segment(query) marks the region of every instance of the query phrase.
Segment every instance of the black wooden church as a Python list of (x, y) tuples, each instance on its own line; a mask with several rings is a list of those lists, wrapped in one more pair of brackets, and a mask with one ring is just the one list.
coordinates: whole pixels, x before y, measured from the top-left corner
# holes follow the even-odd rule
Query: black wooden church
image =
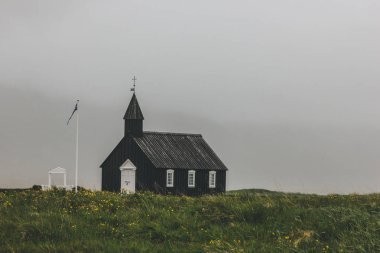
[(144, 117), (134, 92), (124, 117), (125, 125), (124, 136), (119, 143), (101, 165), (102, 173), (102, 190), (132, 193), (136, 191), (151, 191), (165, 194), (169, 193), (174, 194), (196, 195), (222, 193), (226, 191), (226, 174), (227, 168), (202, 137), (198, 134), (167, 133), (159, 132), (151, 132), (143, 131), (143, 123)]

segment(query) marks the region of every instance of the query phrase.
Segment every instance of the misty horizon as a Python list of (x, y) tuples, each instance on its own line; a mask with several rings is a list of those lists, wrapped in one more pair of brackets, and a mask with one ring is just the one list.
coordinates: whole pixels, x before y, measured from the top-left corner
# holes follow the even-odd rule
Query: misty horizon
[(0, 7), (0, 188), (18, 188), (47, 183), (49, 170), (59, 166), (68, 169), (68, 184), (74, 184), (75, 154), (75, 124), (65, 125), (76, 102), (80, 98), (80, 116), (79, 185), (93, 189), (100, 188), (100, 165), (123, 136), (123, 116), (132, 95), (133, 76), (137, 76), (136, 93), (145, 118), (144, 131), (180, 132), (201, 134), (229, 169), (227, 176), (227, 189), (260, 188), (272, 190), (312, 193), (367, 193), (380, 191), (380, 101), (377, 96), (380, 92), (380, 47), (380, 3), (373, 1), (322, 1), (318, 2), (280, 1), (231, 3), (227, 1), (188, 2), (168, 1), (157, 2), (123, 1), (90, 1), (40, 2), (21, 1), (1, 1)]

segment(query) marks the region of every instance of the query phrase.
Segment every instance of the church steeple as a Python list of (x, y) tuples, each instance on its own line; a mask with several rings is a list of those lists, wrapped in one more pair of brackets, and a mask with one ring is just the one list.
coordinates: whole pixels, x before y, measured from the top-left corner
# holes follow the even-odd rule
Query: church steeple
[(130, 102), (124, 117), (125, 123), (125, 137), (129, 136), (140, 137), (143, 135), (143, 122), (144, 118), (135, 93), (134, 92)]

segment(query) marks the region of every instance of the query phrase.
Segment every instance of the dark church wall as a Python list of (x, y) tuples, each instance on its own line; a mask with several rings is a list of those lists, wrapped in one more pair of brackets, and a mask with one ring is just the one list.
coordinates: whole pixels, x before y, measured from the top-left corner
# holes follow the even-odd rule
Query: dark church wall
[(120, 191), (120, 183), (121, 179), (120, 166), (123, 164), (126, 153), (125, 138), (123, 138), (111, 153), (104, 163), (101, 165), (102, 171), (102, 190), (110, 191), (114, 191), (115, 192)]
[(143, 121), (141, 120), (126, 120), (125, 123), (125, 136), (128, 136), (132, 135), (138, 137), (143, 135)]
[(209, 188), (209, 170), (196, 170), (195, 179), (195, 187), (188, 187), (188, 170), (182, 169), (174, 169), (174, 187), (166, 187), (166, 169), (159, 169), (160, 173), (159, 180), (159, 184), (163, 190), (163, 193), (169, 194), (182, 195), (197, 196), (205, 194), (211, 194), (224, 193), (226, 184), (226, 171), (216, 171), (216, 188)]
[(154, 185), (155, 179), (158, 175), (158, 172), (150, 161), (133, 140), (131, 140), (129, 144), (129, 149), (130, 151), (128, 155), (131, 160), (137, 168), (136, 173), (136, 191), (154, 191)]
[(102, 190), (117, 192), (119, 192), (121, 187), (121, 175), (120, 168), (123, 163), (129, 158), (137, 168), (136, 173), (136, 190), (145, 191), (155, 191), (154, 183), (159, 173), (154, 167), (151, 162), (147, 159), (144, 153), (139, 149), (135, 143), (132, 138), (126, 137), (121, 141), (102, 165)]

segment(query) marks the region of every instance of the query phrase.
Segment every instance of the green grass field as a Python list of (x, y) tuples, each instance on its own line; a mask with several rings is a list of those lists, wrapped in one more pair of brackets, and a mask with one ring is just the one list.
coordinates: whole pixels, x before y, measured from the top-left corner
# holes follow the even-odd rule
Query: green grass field
[(47, 192), (26, 190), (24, 191), (11, 191), (0, 193), (0, 252), (189, 252), (339, 252), (380, 252), (380, 194), (364, 195), (332, 195), (324, 196), (281, 193), (250, 190), (231, 192), (221, 196), (187, 197), (164, 196), (147, 193), (124, 196), (112, 193), (82, 191), (76, 195), (72, 192), (58, 191)]

